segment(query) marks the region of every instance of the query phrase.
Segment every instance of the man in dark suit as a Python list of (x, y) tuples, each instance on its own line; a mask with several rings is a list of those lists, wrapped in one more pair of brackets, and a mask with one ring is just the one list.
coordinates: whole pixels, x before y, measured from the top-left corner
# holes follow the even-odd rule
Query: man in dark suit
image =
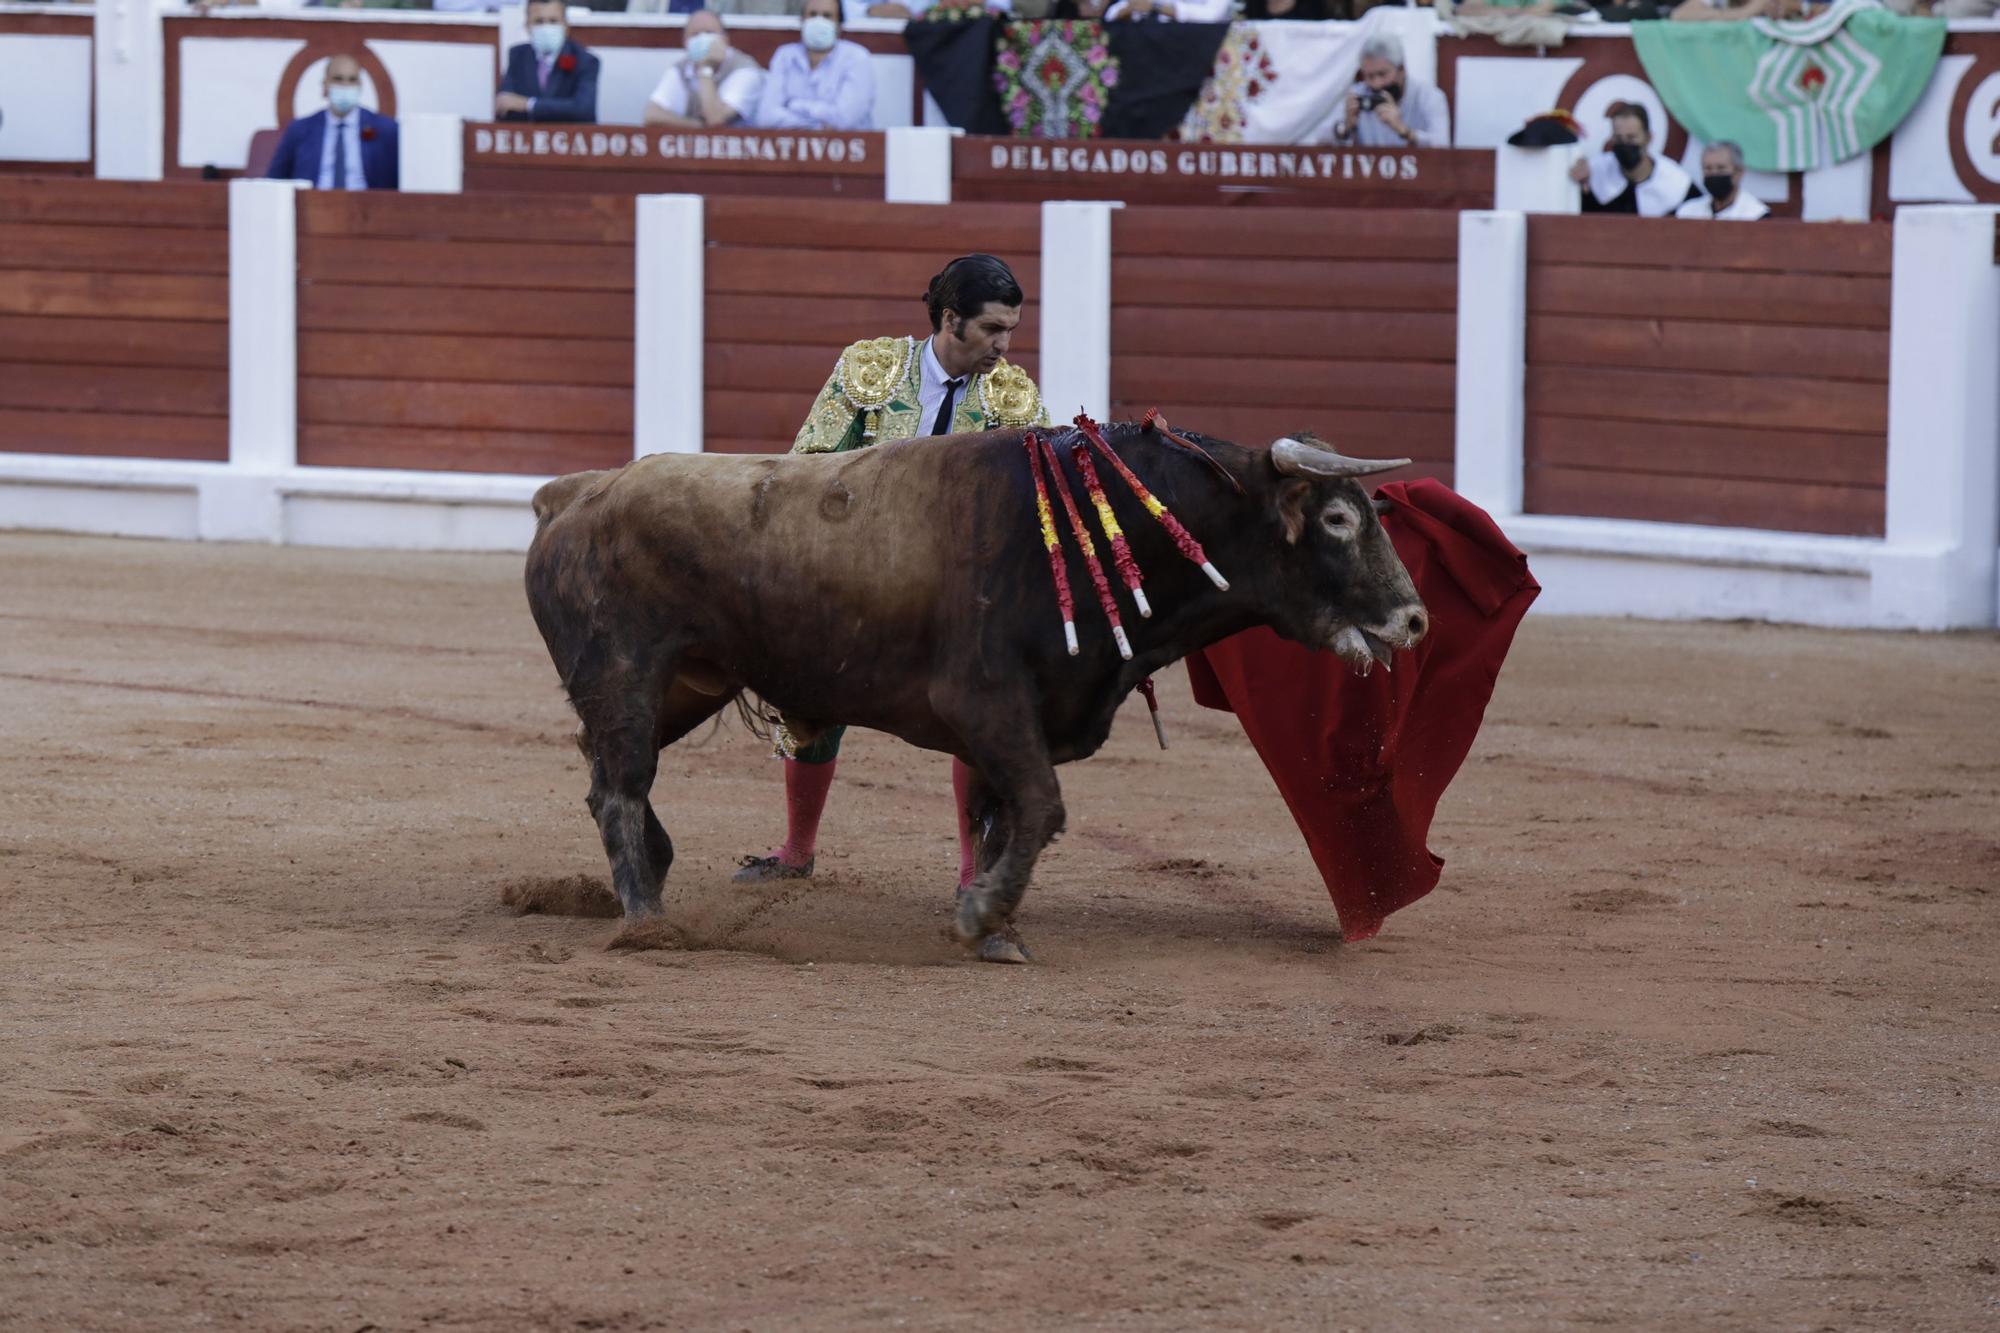
[(322, 189), (397, 189), (399, 185), (399, 150), (397, 121), (360, 107), (361, 71), (354, 57), (338, 54), (328, 60), (323, 86), (328, 103), (327, 110), (293, 120), (285, 129), (265, 174), (268, 178), (305, 180)]
[(506, 73), (495, 101), (496, 116), (502, 120), (595, 123), (600, 59), (568, 37), (564, 0), (529, 0), (526, 13), (529, 41), (510, 50)]

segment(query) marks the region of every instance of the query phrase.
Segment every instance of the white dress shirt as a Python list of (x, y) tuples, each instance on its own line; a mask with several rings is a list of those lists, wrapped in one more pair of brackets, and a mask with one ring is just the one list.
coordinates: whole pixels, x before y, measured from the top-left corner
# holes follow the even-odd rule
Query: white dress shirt
[(815, 68), (802, 42), (787, 43), (773, 54), (754, 121), (756, 128), (871, 130), (875, 91), (873, 67), (866, 49), (852, 42), (840, 39)]
[(315, 179), (317, 189), (337, 189), (333, 176), (335, 160), (336, 135), (345, 136), (344, 184), (338, 188), (365, 190), (367, 185), (361, 159), (360, 113), (358, 108), (344, 116), (336, 116), (329, 110), (327, 114), (327, 127), (322, 139), (322, 156)]
[[(920, 356), (920, 393), (921, 433), (930, 434), (950, 379), (935, 353), (933, 339), (925, 338)], [(954, 398), (954, 415), (970, 387), (968, 374), (958, 388)]]
[[(1335, 143), (1351, 143), (1365, 147), (1417, 147), (1432, 148), (1448, 146), (1450, 128), (1448, 105), (1443, 92), (1434, 86), (1405, 76), (1403, 96), (1398, 100), (1398, 110), (1412, 137), (1408, 140), (1385, 124), (1373, 108), (1358, 111), (1355, 122), (1343, 139), (1337, 119), (1335, 127)], [(1356, 82), (1349, 92), (1358, 97), (1369, 91), (1365, 83)]]
[[(649, 100), (666, 112), (680, 116), (700, 117), (698, 98), (695, 91), (696, 65), (683, 56), (667, 67)], [(746, 126), (754, 118), (765, 79), (764, 70), (751, 62), (726, 74), (717, 84), (717, 95)]]
[(1713, 209), (1713, 197), (1703, 197), (1687, 201), (1674, 213), (1677, 218), (1707, 220), (1759, 220), (1768, 215), (1769, 209), (1762, 201), (1749, 194), (1739, 184), (1735, 196), (1727, 207), (1719, 211)]

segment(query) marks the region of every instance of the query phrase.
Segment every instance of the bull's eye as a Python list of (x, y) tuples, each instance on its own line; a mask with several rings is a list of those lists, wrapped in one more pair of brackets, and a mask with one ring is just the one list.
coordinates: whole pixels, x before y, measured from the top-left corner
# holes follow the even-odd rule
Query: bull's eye
[(1338, 538), (1347, 538), (1354, 533), (1354, 519), (1345, 508), (1331, 507), (1321, 513), (1321, 524), (1329, 534)]

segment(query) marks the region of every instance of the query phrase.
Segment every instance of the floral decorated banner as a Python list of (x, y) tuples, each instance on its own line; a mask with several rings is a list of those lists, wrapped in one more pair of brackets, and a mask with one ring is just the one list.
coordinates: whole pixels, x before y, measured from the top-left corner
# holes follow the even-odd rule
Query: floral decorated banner
[(1120, 65), (1108, 48), (1101, 24), (1063, 19), (1006, 24), (999, 37), (994, 58), (993, 81), (1012, 132), (1018, 135), (1062, 139), (1090, 138), (1098, 135), (1112, 91), (1119, 83)]

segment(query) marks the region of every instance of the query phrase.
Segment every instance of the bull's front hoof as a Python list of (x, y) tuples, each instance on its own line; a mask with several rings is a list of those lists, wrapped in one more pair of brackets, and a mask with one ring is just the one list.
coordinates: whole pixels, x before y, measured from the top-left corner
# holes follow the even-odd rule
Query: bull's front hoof
[(1025, 964), (1033, 962), (1033, 956), (1016, 932), (1010, 929), (987, 935), (979, 943), (975, 952), (979, 961), (988, 963), (1009, 964)]
[(979, 895), (971, 891), (962, 889), (957, 893), (953, 923), (954, 932), (961, 943), (971, 946), (986, 937), (989, 933), (982, 919), (984, 913)]

